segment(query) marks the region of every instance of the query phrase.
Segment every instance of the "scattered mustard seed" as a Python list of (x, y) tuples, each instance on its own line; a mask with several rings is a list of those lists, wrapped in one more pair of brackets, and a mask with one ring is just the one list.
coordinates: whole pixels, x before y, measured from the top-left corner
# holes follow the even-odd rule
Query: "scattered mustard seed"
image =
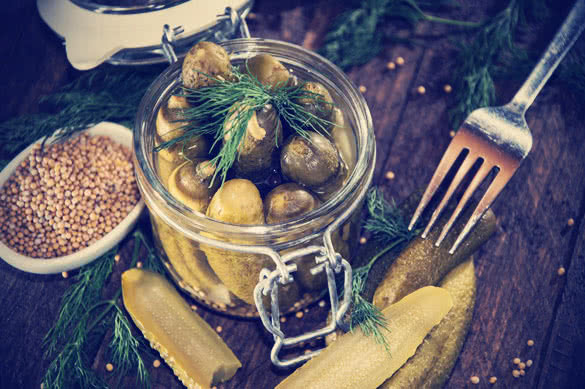
[(366, 86), (362, 85), (359, 86), (359, 90), (361, 93), (365, 93), (367, 90)]
[(513, 359), (513, 363), (516, 365), (520, 364), (521, 362), (520, 358), (517, 357)]
[(565, 268), (561, 266), (562, 267), (559, 267), (557, 272), (559, 276), (563, 276), (566, 272)]
[(524, 376), (525, 374), (525, 370), (521, 369), (519, 372), (521, 376)]
[(62, 277), (66, 279), (67, 277), (68, 279), (68, 272), (65, 271), (61, 273)]
[(519, 369), (524, 370), (526, 366), (527, 365), (523, 362), (519, 363), (521, 364), (518, 364)]
[(161, 361), (157, 359), (156, 358), (153, 362), (153, 367), (158, 368), (161, 366)]
[(517, 378), (521, 375), (520, 374), (519, 370), (514, 369), (512, 372), (512, 375), (516, 378)]
[(529, 360), (526, 361), (526, 367), (528, 367), (528, 368), (532, 366), (533, 362), (533, 361), (529, 359)]
[(107, 363), (105, 367), (108, 372), (112, 372), (114, 368), (113, 364), (109, 363)]
[(359, 242), (361, 243), (359, 244), (365, 244), (367, 242), (367, 238), (365, 237), (361, 237)]
[(452, 92), (452, 88), (451, 85), (447, 84), (446, 83), (443, 87), (444, 92), (446, 93), (450, 93)]
[(286, 317), (282, 316), (280, 319), (280, 321), (281, 323), (285, 323), (287, 321)]
[(143, 266), (142, 262), (141, 261), (137, 261), (136, 266), (138, 268), (142, 268)]
[(567, 222), (568, 227), (569, 226), (573, 226), (575, 223), (574, 219), (573, 218), (569, 218)]
[(295, 315), (297, 318), (301, 319), (304, 315), (302, 311), (298, 311)]
[(385, 175), (386, 179), (391, 180), (393, 180), (395, 177), (395, 173), (392, 171), (387, 171)]
[(319, 301), (318, 306), (321, 307), (325, 307), (326, 304), (324, 300), (320, 300), (322, 301)]
[(397, 57), (395, 61), (397, 65), (401, 66), (405, 64), (405, 61), (403, 57), (399, 56), (400, 57)]
[(116, 254), (114, 258), (115, 262), (119, 262), (120, 260), (120, 255), (118, 254)]
[(424, 95), (426, 92), (426, 88), (423, 86), (421, 85), (417, 87), (417, 93), (421, 95)]
[(490, 376), (489, 383), (491, 384), (495, 384), (497, 382), (497, 378), (496, 376), (492, 376), (491, 378)]
[(449, 134), (452, 139), (456, 134), (457, 133), (453, 130), (451, 130)]
[(535, 343), (534, 340), (530, 339), (527, 341), (527, 345), (530, 347), (534, 346)]
[(390, 70), (394, 70), (396, 68), (396, 64), (393, 62), (391, 61), (387, 63), (386, 67)]
[(305, 349), (304, 352), (304, 354), (308, 354), (312, 352), (312, 350), (310, 349)]
[(473, 384), (479, 384), (480, 380), (479, 377), (475, 376), (473, 376), (470, 378), (470, 382)]
[(192, 304), (194, 305), (191, 305), (191, 309), (194, 311), (196, 311), (198, 309), (196, 305)]
[(222, 326), (217, 326), (216, 329), (217, 332), (220, 333), (221, 333), (223, 329)]

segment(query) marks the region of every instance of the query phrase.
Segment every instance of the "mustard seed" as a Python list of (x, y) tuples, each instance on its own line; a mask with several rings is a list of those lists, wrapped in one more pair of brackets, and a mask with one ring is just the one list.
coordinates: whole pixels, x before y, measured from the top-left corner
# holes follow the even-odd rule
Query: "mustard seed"
[(446, 83), (443, 87), (444, 92), (447, 93), (447, 94), (452, 92), (452, 89), (451, 85), (447, 84)]
[(520, 376), (524, 376), (525, 374), (525, 370), (521, 369), (519, 372)]
[(359, 90), (361, 93), (365, 93), (367, 90), (366, 86), (362, 85), (359, 86)]
[(105, 367), (108, 372), (112, 372), (114, 368), (113, 364), (109, 363), (107, 363)]
[(470, 381), (471, 383), (477, 385), (475, 384), (479, 384), (480, 380), (479, 377), (475, 376), (472, 376), (470, 379)]
[(320, 300), (322, 301), (319, 301), (318, 306), (321, 307), (325, 307), (326, 304), (324, 300)]
[(153, 367), (157, 368), (161, 366), (161, 361), (157, 359), (156, 358), (153, 362)]
[(527, 345), (530, 347), (534, 346), (535, 343), (534, 340), (530, 339), (527, 341)]
[(359, 241), (360, 244), (365, 244), (367, 242), (367, 238), (365, 237), (361, 237)]
[(282, 316), (280, 319), (280, 321), (281, 323), (285, 323), (287, 321), (286, 317)]
[(521, 362), (520, 358), (517, 357), (513, 359), (513, 363), (516, 365), (520, 364)]
[(388, 70), (394, 70), (396, 68), (396, 64), (394, 62), (390, 61), (391, 62), (388, 62), (386, 66)]
[(417, 93), (421, 95), (424, 95), (426, 93), (426, 89), (423, 85), (417, 87)]
[(518, 378), (520, 375), (520, 371), (515, 369), (512, 371), (512, 375), (516, 378)]
[(389, 180), (393, 180), (395, 177), (395, 173), (391, 171), (389, 171), (385, 174), (385, 178)]
[(298, 311), (295, 315), (297, 318), (301, 319), (304, 315), (302, 311)]
[(496, 376), (492, 376), (491, 378), (490, 376), (489, 383), (491, 384), (495, 384), (497, 382), (497, 378)]
[(567, 225), (570, 227), (574, 225), (575, 223), (575, 222), (573, 218), (569, 218), (567, 222)]
[(533, 362), (532, 360), (527, 360), (526, 363), (526, 367), (528, 367), (528, 368), (532, 366)]
[(557, 272), (559, 276), (563, 276), (566, 272), (565, 268), (561, 266), (561, 267), (558, 268)]
[(522, 362), (518, 364), (518, 368), (522, 370), (524, 370), (526, 366), (527, 365), (523, 362)]
[(217, 326), (216, 329), (217, 332), (220, 333), (221, 333), (223, 329), (222, 326)]
[(400, 57), (397, 57), (395, 61), (398, 66), (401, 66), (405, 64), (405, 61), (403, 57), (399, 56)]

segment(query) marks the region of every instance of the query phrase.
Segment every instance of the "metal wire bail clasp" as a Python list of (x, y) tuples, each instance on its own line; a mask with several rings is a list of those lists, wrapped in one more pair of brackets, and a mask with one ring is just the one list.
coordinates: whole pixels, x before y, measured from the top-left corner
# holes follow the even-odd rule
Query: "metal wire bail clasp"
[(184, 32), (183, 26), (178, 26), (171, 29), (169, 25), (165, 24), (163, 27), (163, 34), (161, 39), (162, 43), (162, 47), (163, 53), (170, 65), (178, 61), (178, 59), (174, 47), (174, 43), (178, 35)]
[[(334, 319), (326, 327), (294, 337), (287, 338), (280, 328), (280, 314), (278, 298), (279, 284), (284, 285), (293, 281), (293, 277), (282, 272), (281, 267), (271, 271), (263, 269), (260, 274), (260, 279), (254, 291), (254, 297), (256, 306), (263, 324), (268, 331), (274, 336), (275, 343), (271, 351), (271, 360), (274, 365), (282, 368), (294, 365), (307, 360), (320, 353), (322, 349), (315, 350), (307, 354), (303, 354), (289, 359), (280, 359), (279, 354), (281, 348), (291, 346), (327, 335), (335, 331), (338, 326), (343, 326), (342, 319), (349, 306), (351, 299), (351, 293), (344, 293), (343, 300), (340, 305), (336, 282), (336, 273), (344, 272), (344, 290), (351, 290), (352, 271), (350, 263), (334, 251), (331, 239), (331, 234), (336, 225), (330, 225), (324, 233), (324, 246), (310, 246), (282, 255), (279, 259), (284, 264), (289, 263), (296, 259), (307, 255), (316, 254), (316, 266), (310, 270), (313, 275), (322, 271), (326, 272), (332, 314)], [(271, 305), (270, 317), (264, 306), (262, 297), (270, 295)], [(284, 266), (287, 272), (293, 272), (297, 270), (295, 263)]]

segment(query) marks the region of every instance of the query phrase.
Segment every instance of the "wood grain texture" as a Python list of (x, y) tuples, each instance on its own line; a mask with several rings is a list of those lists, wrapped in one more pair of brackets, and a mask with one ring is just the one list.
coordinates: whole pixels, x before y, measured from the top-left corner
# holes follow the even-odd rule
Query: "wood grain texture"
[[(539, 388), (583, 388), (585, 356), (585, 195), (585, 116), (581, 102), (575, 101), (558, 85), (553, 84), (544, 91), (528, 114), (528, 123), (535, 136), (534, 149), (494, 206), (499, 221), (496, 236), (481, 248), (476, 258), (478, 282), (477, 302), (471, 330), (446, 388), (469, 387), (469, 376), (476, 375), (481, 379), (479, 387), (486, 387), (490, 376), (498, 376), (498, 387)], [(441, 89), (449, 81), (454, 64), (453, 48), (448, 39), (434, 38), (424, 45), (389, 44), (379, 56), (366, 65), (348, 70), (354, 84), (366, 86), (365, 97), (371, 109), (377, 140), (376, 182), (382, 185), (386, 194), (399, 200), (427, 183), (450, 138), (447, 111), (452, 98)], [(0, 267), (0, 354), (5, 362), (0, 372), (0, 388), (37, 388), (47, 367), (42, 358), (42, 339), (56, 317), (61, 296), (71, 281), (60, 276), (41, 276), (25, 274), (1, 262)], [(33, 0), (13, 3), (2, 11), (0, 54), (7, 59), (0, 64), (0, 121), (18, 114), (38, 112), (38, 97), (56, 90), (78, 74), (67, 62), (61, 43), (39, 19)], [(217, 388), (257, 389), (272, 388), (286, 377), (289, 371), (279, 371), (268, 361), (272, 340), (258, 321), (234, 319), (210, 311), (200, 306), (197, 311), (213, 327), (223, 327), (220, 335), (244, 364), (231, 381)], [(295, 0), (290, 2), (256, 1), (249, 23), (252, 36), (285, 40), (313, 48), (318, 46), (329, 20), (343, 9), (330, 1)], [(484, 2), (473, 0), (441, 15), (468, 20), (479, 20), (501, 8), (506, 1)], [(322, 325), (327, 311), (315, 304), (300, 319), (291, 314), (283, 326), (288, 331), (303, 331)], [(154, 388), (182, 388), (164, 362), (160, 368), (149, 368)], [(117, 266), (104, 294), (109, 295), (119, 287), (119, 275), (128, 265), (133, 241), (128, 239), (122, 251), (122, 260)], [(109, 362), (107, 333), (93, 359), (93, 367), (106, 378), (105, 364)], [(518, 357), (535, 361), (523, 378), (513, 379), (511, 358)], [(538, 50), (549, 39), (563, 15), (552, 18), (550, 29), (527, 42)], [(446, 28), (423, 23), (418, 26), (415, 35), (442, 36)], [(498, 84), (499, 96), (510, 96), (519, 82)], [(393, 71), (386, 70), (386, 63), (399, 56), (405, 58), (405, 65)], [(408, 37), (410, 33), (400, 25), (387, 26), (400, 36)], [(136, 388), (136, 377), (126, 377), (122, 387)], [(421, 96), (414, 91), (419, 84), (425, 86), (427, 92)], [(393, 180), (384, 179), (384, 173), (390, 169), (396, 174)], [(560, 265), (568, 270), (562, 278), (556, 273)], [(570, 217), (577, 222), (571, 229), (565, 224)], [(149, 366), (157, 355), (145, 356)], [(535, 341), (533, 348), (526, 345), (528, 338)]]

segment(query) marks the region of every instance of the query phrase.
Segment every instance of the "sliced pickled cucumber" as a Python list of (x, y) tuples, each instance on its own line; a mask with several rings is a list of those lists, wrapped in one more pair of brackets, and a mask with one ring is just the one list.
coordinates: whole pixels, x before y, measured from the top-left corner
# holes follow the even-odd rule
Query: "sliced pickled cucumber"
[(435, 227), (426, 239), (418, 237), (411, 242), (391, 265), (377, 289), (374, 295), (373, 302), (377, 307), (382, 308), (393, 303), (409, 293), (424, 286), (437, 284), (448, 272), (468, 257), (495, 232), (496, 220), (493, 212), (489, 209), (480, 220), (476, 226), (453, 255), (448, 252), (468, 218), (462, 215), (461, 220), (454, 227), (440, 247), (434, 246), (441, 228)]
[(404, 364), (414, 353), (430, 330), (439, 323), (452, 307), (452, 298), (446, 290), (435, 287), (425, 287), (416, 291), (382, 311), (387, 320), (388, 331), (382, 329), (390, 348), (389, 352), (371, 336), (366, 336), (359, 330), (344, 335), (314, 358), (298, 369), (276, 388), (282, 389), (289, 388), (298, 389), (325, 388), (329, 389), (346, 388), (375, 389)]
[(407, 389), (411, 388), (428, 389), (437, 389), (442, 388), (450, 373), (456, 361), (466, 336), (472, 317), (475, 300), (476, 282), (473, 259), (470, 259), (451, 270), (441, 282), (440, 287), (446, 289), (452, 297), (454, 304), (452, 308), (442, 321), (429, 333), (413, 357), (406, 362), (394, 375), (378, 388), (382, 389)]
[(149, 341), (152, 347), (157, 350), (183, 384), (189, 388), (209, 388), (213, 385), (229, 380), (241, 366), (240, 361), (210, 326), (189, 307), (174, 288), (163, 276), (146, 270), (135, 268), (122, 273), (122, 288), (124, 305), (135, 323)]

